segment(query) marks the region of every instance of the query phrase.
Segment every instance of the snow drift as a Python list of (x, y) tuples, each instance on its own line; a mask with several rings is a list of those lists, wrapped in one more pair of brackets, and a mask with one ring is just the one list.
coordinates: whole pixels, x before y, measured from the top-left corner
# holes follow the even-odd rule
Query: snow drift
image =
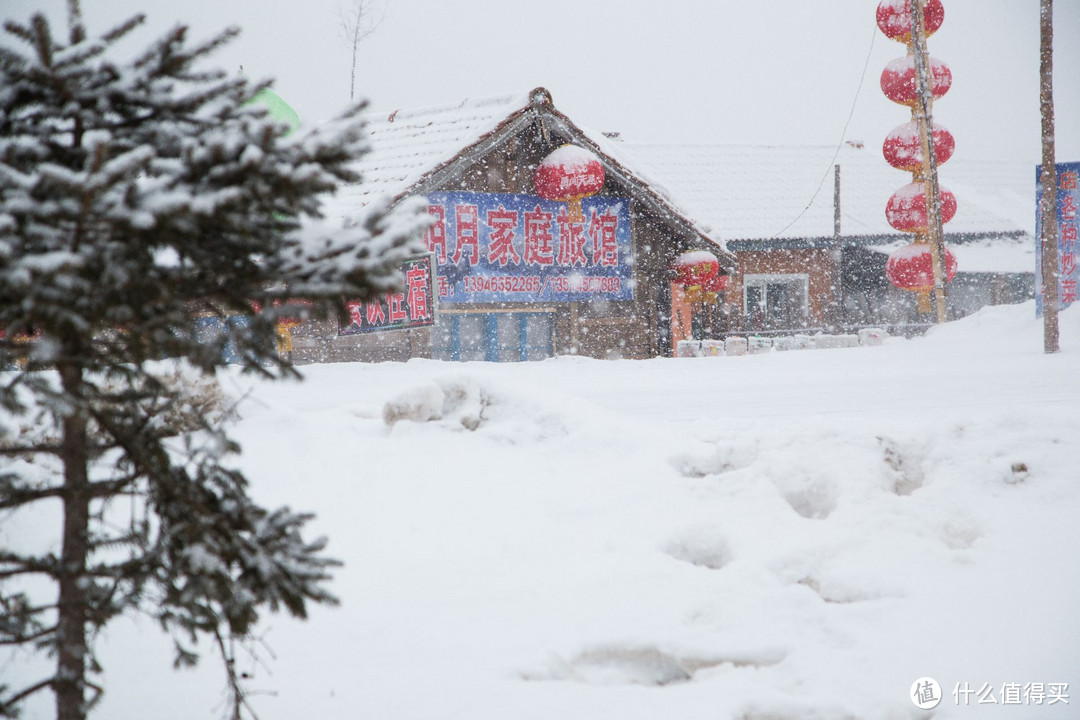
[[(915, 340), (889, 339), (883, 346), (712, 358), (600, 361), (571, 358), (511, 365), (422, 362), (309, 366), (307, 383), (263, 384), (236, 376), (223, 377), (225, 389), (240, 399), (238, 436), (259, 500), (313, 510), (334, 554), (346, 562), (333, 585), (343, 607), (315, 610), (307, 624), (272, 617), (262, 629), (249, 685), (262, 720), (293, 718), (574, 718), (756, 720), (1075, 717), (1080, 698), (1080, 624), (1074, 605), (1080, 594), (1080, 309), (1062, 313), (1062, 353), (1041, 354), (1041, 328), (1030, 304), (988, 309)], [(103, 653), (108, 693), (98, 716), (134, 720), (219, 716), (223, 688), (211, 658), (195, 672), (171, 672), (168, 645), (152, 627), (122, 621), (111, 626)], [(913, 681), (926, 675), (940, 682), (943, 698), (935, 710), (918, 710), (909, 698)], [(27, 657), (15, 654), (0, 662), (0, 676), (33, 679)], [(0, 540), (38, 531), (5, 517)], [(27, 709), (28, 719), (48, 717), (44, 702)]]

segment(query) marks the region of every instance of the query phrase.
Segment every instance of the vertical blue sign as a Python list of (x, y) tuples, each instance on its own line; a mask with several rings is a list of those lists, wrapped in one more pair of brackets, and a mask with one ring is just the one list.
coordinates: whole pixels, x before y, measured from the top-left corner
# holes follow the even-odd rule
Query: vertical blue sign
[[(1055, 166), (1057, 175), (1056, 202), (1058, 233), (1057, 247), (1059, 278), (1058, 293), (1060, 310), (1077, 301), (1077, 284), (1080, 279), (1080, 270), (1078, 266), (1078, 253), (1080, 249), (1078, 241), (1078, 205), (1080, 201), (1078, 182), (1080, 175), (1080, 163), (1060, 163)], [(1042, 166), (1038, 166), (1036, 173), (1037, 190), (1036, 205), (1036, 314), (1042, 315), (1044, 289), (1042, 275), (1042, 239), (1043, 227), (1041, 205), (1044, 192)]]

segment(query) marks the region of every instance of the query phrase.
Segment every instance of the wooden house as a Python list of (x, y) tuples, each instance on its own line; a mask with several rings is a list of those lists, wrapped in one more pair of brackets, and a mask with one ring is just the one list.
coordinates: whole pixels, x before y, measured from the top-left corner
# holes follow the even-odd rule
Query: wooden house
[[(564, 355), (640, 358), (671, 354), (673, 345), (670, 264), (685, 251), (707, 249), (728, 274), (735, 263), (720, 241), (612, 153), (613, 142), (599, 133), (585, 131), (556, 109), (547, 90), (539, 87), (527, 95), (468, 101), (453, 105), (369, 115), (368, 119), (372, 150), (359, 164), (362, 181), (335, 196), (330, 211), (347, 217), (377, 202), (401, 203), (413, 197), (426, 200), (433, 222), (425, 240), (435, 267), (436, 320), (431, 326), (385, 332), (365, 332), (367, 321), (359, 310), (351, 327), (327, 322), (304, 325), (292, 329), (292, 354), (297, 362), (332, 362), (356, 360), (403, 360), (416, 357), (455, 360), (521, 361)], [(567, 145), (589, 152), (604, 167), (602, 188), (580, 201), (585, 218), (575, 223), (566, 216), (569, 205), (539, 197), (534, 182), (536, 167), (554, 151)], [(371, 306), (367, 312), (393, 313), (393, 300), (384, 307)]]

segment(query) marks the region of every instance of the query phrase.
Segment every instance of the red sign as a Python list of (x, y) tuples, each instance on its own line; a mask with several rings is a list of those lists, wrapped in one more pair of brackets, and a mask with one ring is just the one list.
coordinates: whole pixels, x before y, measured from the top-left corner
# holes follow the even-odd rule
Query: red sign
[(351, 335), (372, 332), (430, 326), (435, 323), (436, 305), (434, 290), (434, 266), (431, 256), (425, 255), (404, 261), (401, 268), (404, 290), (400, 292), (391, 292), (363, 301), (351, 301), (346, 304), (350, 322), (339, 330), (339, 335)]

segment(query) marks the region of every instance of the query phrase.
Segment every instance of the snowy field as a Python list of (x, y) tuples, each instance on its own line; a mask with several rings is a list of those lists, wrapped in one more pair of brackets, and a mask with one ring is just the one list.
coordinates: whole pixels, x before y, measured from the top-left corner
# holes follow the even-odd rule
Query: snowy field
[[(258, 500), (316, 512), (315, 531), (330, 536), (330, 552), (344, 561), (333, 585), (342, 607), (315, 609), (307, 623), (269, 615), (261, 628), (261, 663), (250, 662), (252, 700), (262, 720), (577, 720), (902, 720), (918, 718), (1049, 720), (1080, 715), (1080, 308), (1062, 314), (1062, 353), (1043, 355), (1041, 329), (1031, 304), (988, 309), (915, 340), (891, 339), (882, 347), (780, 352), (746, 357), (609, 361), (562, 358), (533, 364), (448, 364), (431, 361), (306, 367), (307, 382), (269, 385), (230, 375), (224, 384), (240, 401), (239, 439)], [(95, 716), (112, 720), (191, 720), (223, 716), (223, 682), (209, 646), (199, 670), (172, 672), (170, 647), (147, 620), (126, 619), (109, 626), (102, 655), (108, 695)], [(944, 697), (935, 710), (919, 710), (911, 700), (912, 683), (925, 676), (938, 680)], [(35, 679), (36, 672), (24, 655), (0, 661), (0, 681)], [(25, 720), (50, 717), (50, 696), (27, 708)]]

